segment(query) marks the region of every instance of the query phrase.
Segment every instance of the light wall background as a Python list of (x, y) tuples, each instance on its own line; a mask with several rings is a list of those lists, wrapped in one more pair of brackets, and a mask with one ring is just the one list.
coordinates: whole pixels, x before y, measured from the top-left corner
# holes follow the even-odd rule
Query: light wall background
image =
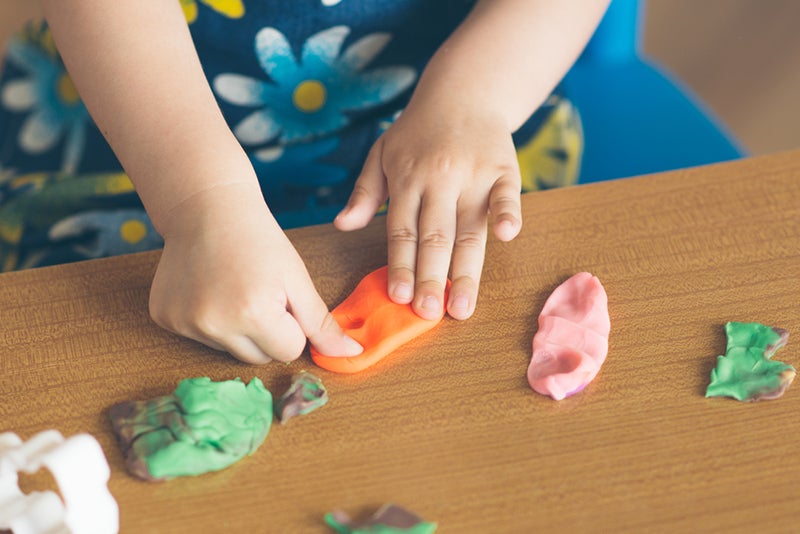
[[(703, 100), (708, 108), (724, 123), (750, 154), (757, 155), (800, 147), (800, 32), (796, 30), (800, 17), (800, 0), (647, 0), (644, 4), (642, 52), (665, 68)], [(0, 0), (0, 51), (4, 45), (9, 34), (27, 19), (40, 15), (37, 0)]]
[(800, 33), (797, 29), (800, 18), (800, 3), (796, 0), (647, 0), (644, 13), (643, 52), (658, 62), (694, 91), (727, 126), (752, 154), (762, 154), (800, 147)]

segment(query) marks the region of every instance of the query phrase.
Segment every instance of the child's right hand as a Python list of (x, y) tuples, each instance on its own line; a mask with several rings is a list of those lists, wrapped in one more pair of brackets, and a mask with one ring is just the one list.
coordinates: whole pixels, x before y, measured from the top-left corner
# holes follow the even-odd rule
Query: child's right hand
[(363, 350), (359, 344), (344, 334), (318, 294), (300, 257), (269, 211), (258, 188), (250, 184), (230, 184), (203, 191), (186, 200), (169, 213), (162, 230), (165, 245), (151, 289), (150, 312), (155, 322), (166, 329), (231, 354), (242, 361), (257, 364), (267, 363), (272, 359), (287, 362), (297, 358), (305, 348), (306, 337), (319, 352), (330, 355), (355, 356)]

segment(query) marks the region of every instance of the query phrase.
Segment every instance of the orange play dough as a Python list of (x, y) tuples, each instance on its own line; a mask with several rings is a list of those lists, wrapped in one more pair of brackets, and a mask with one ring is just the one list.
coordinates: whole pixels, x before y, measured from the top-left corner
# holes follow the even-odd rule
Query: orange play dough
[[(311, 346), (310, 352), (315, 364), (330, 371), (341, 373), (357, 373), (376, 363), (403, 344), (435, 327), (440, 322), (444, 312), (435, 320), (427, 320), (420, 317), (413, 311), (410, 304), (398, 304), (390, 300), (387, 292), (388, 282), (388, 267), (385, 266), (365, 276), (351, 294), (331, 312), (334, 317), (345, 332), (365, 348), (360, 355), (352, 357), (339, 357), (322, 355)], [(445, 303), (450, 284), (448, 280), (444, 298)]]

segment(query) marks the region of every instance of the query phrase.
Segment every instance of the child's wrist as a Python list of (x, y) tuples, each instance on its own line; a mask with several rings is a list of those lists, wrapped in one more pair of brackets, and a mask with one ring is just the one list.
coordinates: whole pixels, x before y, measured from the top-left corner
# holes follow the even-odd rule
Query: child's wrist
[(189, 236), (201, 233), (210, 228), (216, 229), (234, 226), (240, 222), (250, 219), (253, 213), (258, 217), (266, 217), (267, 222), (275, 222), (264, 200), (258, 182), (242, 181), (216, 184), (201, 190), (178, 202), (166, 212), (155, 226), (164, 239)]

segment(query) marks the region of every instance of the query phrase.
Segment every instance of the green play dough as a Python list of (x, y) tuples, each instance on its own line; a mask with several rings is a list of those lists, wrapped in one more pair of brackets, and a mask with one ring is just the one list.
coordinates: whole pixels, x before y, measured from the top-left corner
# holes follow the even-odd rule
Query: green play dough
[(416, 514), (406, 509), (388, 502), (375, 512), (369, 519), (359, 522), (354, 522), (344, 511), (335, 511), (325, 515), (325, 522), (340, 534), (434, 534), (438, 524), (425, 521)]
[(320, 378), (308, 371), (301, 371), (292, 377), (291, 387), (275, 402), (275, 413), (278, 419), (283, 423), (295, 416), (307, 414), (326, 404), (328, 400), (327, 391)]
[(437, 528), (437, 523), (422, 522), (406, 528), (389, 526), (380, 524), (361, 527), (352, 527), (339, 523), (330, 513), (325, 516), (325, 522), (339, 534), (433, 534)]
[(790, 365), (770, 359), (776, 350), (784, 345), (788, 336), (785, 330), (775, 329), (759, 323), (746, 323), (728, 322), (725, 327), (727, 338), (727, 347), (725, 355), (718, 356), (716, 368), (711, 372), (711, 381), (706, 392), (706, 397), (725, 396), (734, 398), (741, 401), (749, 401), (763, 399), (771, 399), (779, 397), (789, 385), (795, 376), (795, 369)]
[(208, 377), (186, 379), (180, 382), (173, 395), (117, 405), (111, 409), (112, 422), (126, 452), (129, 469), (138, 476), (149, 479), (167, 479), (179, 476), (194, 475), (222, 469), (253, 453), (264, 441), (270, 429), (273, 411), (271, 395), (259, 378), (253, 378), (247, 386), (239, 379), (220, 382), (214, 382)]

